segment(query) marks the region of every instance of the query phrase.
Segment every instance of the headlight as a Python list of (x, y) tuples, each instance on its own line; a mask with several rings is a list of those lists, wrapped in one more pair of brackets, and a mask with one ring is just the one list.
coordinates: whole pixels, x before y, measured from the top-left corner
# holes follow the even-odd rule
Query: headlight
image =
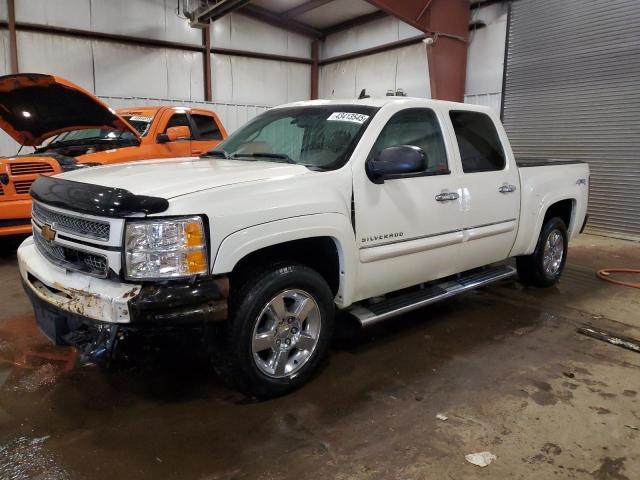
[(125, 237), (125, 262), (127, 278), (136, 280), (181, 278), (208, 273), (208, 268), (206, 238), (202, 218), (198, 217), (186, 218), (130, 221), (126, 223)]

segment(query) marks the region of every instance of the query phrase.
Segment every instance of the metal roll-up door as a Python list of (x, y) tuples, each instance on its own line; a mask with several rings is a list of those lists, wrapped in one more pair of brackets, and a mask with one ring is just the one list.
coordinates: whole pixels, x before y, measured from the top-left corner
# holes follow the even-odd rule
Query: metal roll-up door
[(591, 168), (591, 179), (588, 232), (640, 239), (640, 4), (637, 0), (516, 0), (511, 3), (505, 76), (503, 112), (504, 122), (516, 156), (587, 160)]

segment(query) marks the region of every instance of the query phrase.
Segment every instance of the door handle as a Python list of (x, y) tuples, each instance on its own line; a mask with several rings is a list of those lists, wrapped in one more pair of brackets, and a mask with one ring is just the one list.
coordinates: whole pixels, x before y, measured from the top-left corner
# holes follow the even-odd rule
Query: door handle
[(505, 184), (504, 184), (498, 188), (498, 191), (503, 194), (515, 192), (517, 188), (515, 185)]
[(439, 202), (453, 201), (458, 199), (459, 198), (459, 194), (455, 192), (445, 192), (438, 194), (435, 196), (435, 200)]

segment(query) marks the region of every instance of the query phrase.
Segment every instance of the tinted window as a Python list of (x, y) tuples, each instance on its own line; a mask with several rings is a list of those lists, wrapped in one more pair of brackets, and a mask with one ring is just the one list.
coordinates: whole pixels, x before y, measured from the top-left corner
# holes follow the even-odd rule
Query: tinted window
[(505, 158), (502, 146), (494, 124), (490, 117), (481, 113), (472, 112), (452, 111), (450, 117), (454, 127), (461, 158), (464, 173), (503, 170), (505, 166)]
[(447, 157), (442, 133), (435, 113), (429, 109), (408, 109), (399, 112), (392, 116), (381, 132), (371, 152), (370, 157), (374, 157), (385, 148), (398, 145), (410, 145), (420, 147), (427, 155), (427, 172), (440, 173), (448, 173)]
[(199, 138), (203, 140), (222, 140), (222, 135), (213, 117), (205, 115), (200, 115), (196, 114), (191, 116), (195, 122), (197, 130), (199, 133)]
[(164, 133), (166, 133), (167, 129), (172, 127), (183, 126), (187, 126), (191, 130), (188, 119), (186, 114), (174, 114), (169, 120), (165, 128)]

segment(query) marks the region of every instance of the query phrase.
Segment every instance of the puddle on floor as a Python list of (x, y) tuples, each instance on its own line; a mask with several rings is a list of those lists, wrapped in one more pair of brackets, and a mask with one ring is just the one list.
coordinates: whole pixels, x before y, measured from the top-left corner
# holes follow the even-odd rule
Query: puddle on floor
[(76, 349), (69, 347), (58, 347), (51, 345), (47, 339), (39, 331), (31, 315), (12, 317), (0, 324), (0, 391), (4, 390), (33, 393), (43, 388), (50, 387), (54, 385), (61, 374), (69, 372), (76, 366), (78, 357)]
[(49, 437), (30, 438), (25, 436), (21, 436), (0, 445), (0, 478), (3, 480), (28, 480), (32, 479), (45, 480), (65, 480), (70, 478), (63, 468), (58, 465), (53, 456), (48, 450), (46, 446)]

